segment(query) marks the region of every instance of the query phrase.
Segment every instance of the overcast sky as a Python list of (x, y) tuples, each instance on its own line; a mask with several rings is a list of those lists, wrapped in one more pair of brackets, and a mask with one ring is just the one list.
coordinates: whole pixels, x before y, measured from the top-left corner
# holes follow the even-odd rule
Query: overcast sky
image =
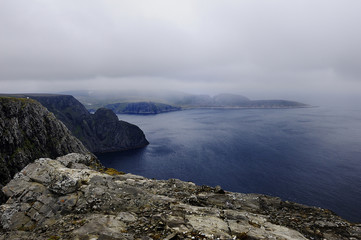
[(311, 94), (361, 94), (361, 0), (217, 0), (163, 0), (5, 0), (0, 0), (0, 92), (49, 92), (80, 89), (123, 89), (130, 88), (179, 90), (187, 92), (216, 94), (222, 92), (240, 93), (252, 97), (291, 97), (295, 94), (306, 97)]

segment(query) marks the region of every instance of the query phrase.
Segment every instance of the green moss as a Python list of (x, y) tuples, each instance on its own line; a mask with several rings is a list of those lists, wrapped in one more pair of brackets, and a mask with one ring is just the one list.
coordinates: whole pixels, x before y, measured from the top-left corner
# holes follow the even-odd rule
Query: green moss
[[(103, 169), (101, 164), (97, 163), (90, 165), (89, 167), (92, 169), (102, 172), (104, 172), (104, 169)], [(96, 162), (96, 160), (92, 159), (92, 162)]]
[(24, 143), (24, 147), (27, 148), (34, 148), (34, 143), (32, 143), (29, 139), (25, 139)]
[(86, 220), (85, 219), (82, 219), (78, 220), (74, 220), (71, 222), (73, 226), (74, 225), (81, 225), (81, 226), (85, 224)]
[(79, 125), (77, 125), (73, 131), (73, 133), (76, 137), (76, 135), (81, 136), (82, 130), (81, 126)]
[(27, 227), (23, 226), (19, 227), (18, 230), (23, 231), (33, 231), (35, 229), (36, 225), (34, 224), (32, 225)]
[(20, 155), (24, 155), (29, 156), (33, 158), (37, 158), (41, 156), (43, 154), (39, 148), (39, 147), (36, 146), (35, 143), (28, 139), (25, 139), (23, 143), (15, 149), (15, 150), (10, 157), (11, 160), (16, 160), (19, 156)]
[(2, 96), (1, 95), (0, 100), (9, 100), (23, 103), (24, 104), (33, 103), (37, 103), (37, 101), (33, 99), (29, 98), (21, 97), (14, 97)]
[(19, 147), (17, 147), (13, 154), (10, 156), (10, 159), (14, 159), (18, 157), (16, 156), (23, 150)]
[(53, 113), (49, 112), (48, 111), (47, 116), (48, 118), (52, 120), (56, 120), (56, 118)]
[(48, 240), (58, 240), (61, 238), (59, 236), (53, 235), (51, 236), (50, 236)]
[(101, 169), (100, 171), (112, 176), (117, 175), (123, 175), (126, 173), (117, 170), (113, 168), (104, 168), (106, 169)]

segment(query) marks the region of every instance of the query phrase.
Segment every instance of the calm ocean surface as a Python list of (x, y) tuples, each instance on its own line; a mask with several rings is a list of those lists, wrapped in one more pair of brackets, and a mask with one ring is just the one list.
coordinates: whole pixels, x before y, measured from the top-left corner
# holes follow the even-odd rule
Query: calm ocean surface
[(247, 193), (261, 193), (281, 197), (282, 199), (330, 209), (348, 220), (361, 222), (361, 111), (355, 110), (329, 109), (320, 107), (318, 108), (292, 109), (259, 109), (223, 110), (197, 109), (154, 115), (118, 115), (120, 119), (136, 124), (144, 131), (150, 143), (146, 148), (124, 152), (101, 154), (97, 156), (105, 166), (150, 178), (163, 179), (176, 178), (186, 181), (213, 186), (219, 185), (226, 190)]

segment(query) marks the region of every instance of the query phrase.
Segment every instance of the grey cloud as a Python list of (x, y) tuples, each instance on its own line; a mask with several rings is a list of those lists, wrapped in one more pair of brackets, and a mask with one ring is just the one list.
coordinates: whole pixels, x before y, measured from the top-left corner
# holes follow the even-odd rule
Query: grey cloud
[(294, 0), (256, 1), (217, 1), (213, 0), (153, 1), (80, 0), (74, 1), (56, 0), (52, 1), (32, 0), (1, 0), (0, 5), (0, 82), (2, 91), (26, 91), (25, 87), (38, 91), (96, 88), (152, 87), (175, 88), (187, 91), (212, 92), (222, 91), (275, 93), (304, 91), (336, 91), (340, 89), (357, 92), (361, 87), (358, 83), (361, 78), (361, 33), (357, 30), (361, 28), (360, 1), (319, 0), (315, 1)]

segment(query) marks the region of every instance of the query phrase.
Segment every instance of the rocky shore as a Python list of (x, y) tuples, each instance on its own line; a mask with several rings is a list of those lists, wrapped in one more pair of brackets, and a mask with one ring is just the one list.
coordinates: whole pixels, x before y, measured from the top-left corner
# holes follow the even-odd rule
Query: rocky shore
[(198, 186), (192, 183), (173, 179), (167, 180), (154, 180), (130, 174), (124, 174), (113, 169), (105, 169), (89, 155), (77, 154), (73, 153), (56, 159), (42, 158), (28, 165), (19, 173), (2, 189), (9, 200), (0, 207), (1, 219), (0, 239), (76, 239), (81, 240), (150, 239), (299, 239), (361, 239), (361, 224), (351, 224), (327, 210), (282, 201), (278, 198), (262, 195), (227, 192), (218, 187)]

